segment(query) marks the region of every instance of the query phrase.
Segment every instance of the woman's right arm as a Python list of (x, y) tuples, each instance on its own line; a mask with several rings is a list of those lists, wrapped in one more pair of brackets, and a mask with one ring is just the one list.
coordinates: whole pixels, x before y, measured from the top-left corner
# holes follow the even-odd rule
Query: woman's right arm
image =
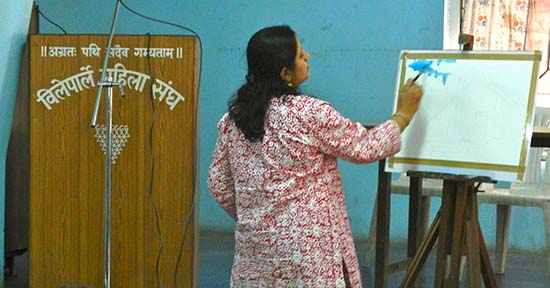
[(327, 102), (312, 100), (306, 106), (310, 105), (306, 117), (315, 144), (323, 153), (357, 163), (366, 163), (385, 158), (396, 153), (400, 150), (400, 134), (408, 125), (412, 117), (416, 113), (422, 92), (419, 86), (409, 80), (401, 90), (398, 99), (396, 112), (389, 120), (369, 130), (359, 123), (346, 119)]

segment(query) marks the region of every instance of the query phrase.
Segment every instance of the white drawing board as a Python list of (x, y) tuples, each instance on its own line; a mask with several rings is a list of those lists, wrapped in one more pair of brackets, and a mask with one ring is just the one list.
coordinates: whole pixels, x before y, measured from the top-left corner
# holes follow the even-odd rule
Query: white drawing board
[(521, 181), (524, 175), (528, 150), (531, 140), (537, 73), (541, 56), (539, 52), (449, 51), (401, 51), (395, 96), (395, 103), (397, 102), (398, 92), (409, 78), (413, 78), (422, 71), (416, 82), (422, 86), (424, 93), (419, 109), (402, 136), (402, 150), (387, 160), (386, 171), (403, 173), (409, 171), (444, 173), (456, 175), (487, 176), (494, 180), (511, 181)]

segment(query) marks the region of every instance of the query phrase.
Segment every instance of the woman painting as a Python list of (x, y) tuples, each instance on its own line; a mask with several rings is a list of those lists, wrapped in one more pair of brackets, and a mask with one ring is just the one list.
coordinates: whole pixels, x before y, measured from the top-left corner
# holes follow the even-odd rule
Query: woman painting
[(253, 35), (248, 44), (247, 51), (248, 72), (245, 84), (240, 87), (230, 102), (229, 110), (218, 123), (218, 136), (208, 176), (208, 187), (213, 197), (235, 222), (235, 253), (231, 276), (231, 287), (362, 287), (356, 253), (348, 219), (341, 178), (337, 164), (337, 157), (356, 163), (368, 163), (391, 155), (400, 151), (400, 135), (416, 112), (422, 93), (421, 88), (409, 80), (400, 92), (396, 113), (386, 122), (372, 129), (368, 129), (343, 117), (329, 103), (301, 94), (297, 88), (309, 77), (308, 54), (302, 47), (293, 30), (287, 26), (276, 26), (262, 29)]

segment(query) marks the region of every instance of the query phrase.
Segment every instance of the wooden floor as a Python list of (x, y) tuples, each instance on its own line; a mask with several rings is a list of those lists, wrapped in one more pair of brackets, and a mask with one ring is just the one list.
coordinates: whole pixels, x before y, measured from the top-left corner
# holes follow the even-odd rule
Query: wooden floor
[[(229, 287), (229, 278), (233, 255), (233, 234), (216, 232), (202, 231), (200, 235), (200, 242), (199, 253), (200, 265), (199, 269), (200, 287), (208, 288)], [(545, 277), (544, 270), (545, 261), (542, 254), (527, 254), (511, 250), (507, 263), (507, 269), (505, 275), (497, 275), (497, 284), (499, 288), (550, 288), (550, 281)], [(16, 257), (13, 277), (5, 277), (5, 288), (24, 288), (29, 287), (28, 280), (28, 252), (23, 255)], [(431, 254), (418, 279), (416, 287), (433, 287), (434, 255)], [(398, 260), (406, 254), (405, 245), (392, 244), (390, 251), (390, 260)], [(362, 267), (361, 270), (364, 286), (374, 287), (372, 282), (374, 278), (373, 270)], [(391, 275), (389, 288), (398, 287), (404, 272)], [(366, 243), (359, 240), (356, 244), (360, 263), (363, 259), (363, 253)]]

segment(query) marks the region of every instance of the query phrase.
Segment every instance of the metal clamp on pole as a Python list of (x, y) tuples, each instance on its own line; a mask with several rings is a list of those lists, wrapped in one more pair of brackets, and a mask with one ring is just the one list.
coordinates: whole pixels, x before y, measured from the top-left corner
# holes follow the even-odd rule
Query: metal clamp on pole
[[(102, 87), (104, 83), (113, 81), (106, 81), (105, 75), (106, 73), (108, 61), (115, 29), (120, 5), (120, 1), (118, 0), (117, 1), (111, 26), (111, 30), (108, 39), (108, 41), (103, 61), (100, 79), (98, 83), (98, 93), (97, 93), (91, 121), (91, 127), (95, 127), (97, 118), (97, 115), (99, 108), (102, 91)], [(124, 92), (125, 91), (121, 90), (121, 96), (124, 96)]]
[(474, 40), (474, 35), (468, 34), (460, 34), (459, 37), (458, 41), (462, 48), (461, 50), (464, 51), (471, 51), (473, 50)]

